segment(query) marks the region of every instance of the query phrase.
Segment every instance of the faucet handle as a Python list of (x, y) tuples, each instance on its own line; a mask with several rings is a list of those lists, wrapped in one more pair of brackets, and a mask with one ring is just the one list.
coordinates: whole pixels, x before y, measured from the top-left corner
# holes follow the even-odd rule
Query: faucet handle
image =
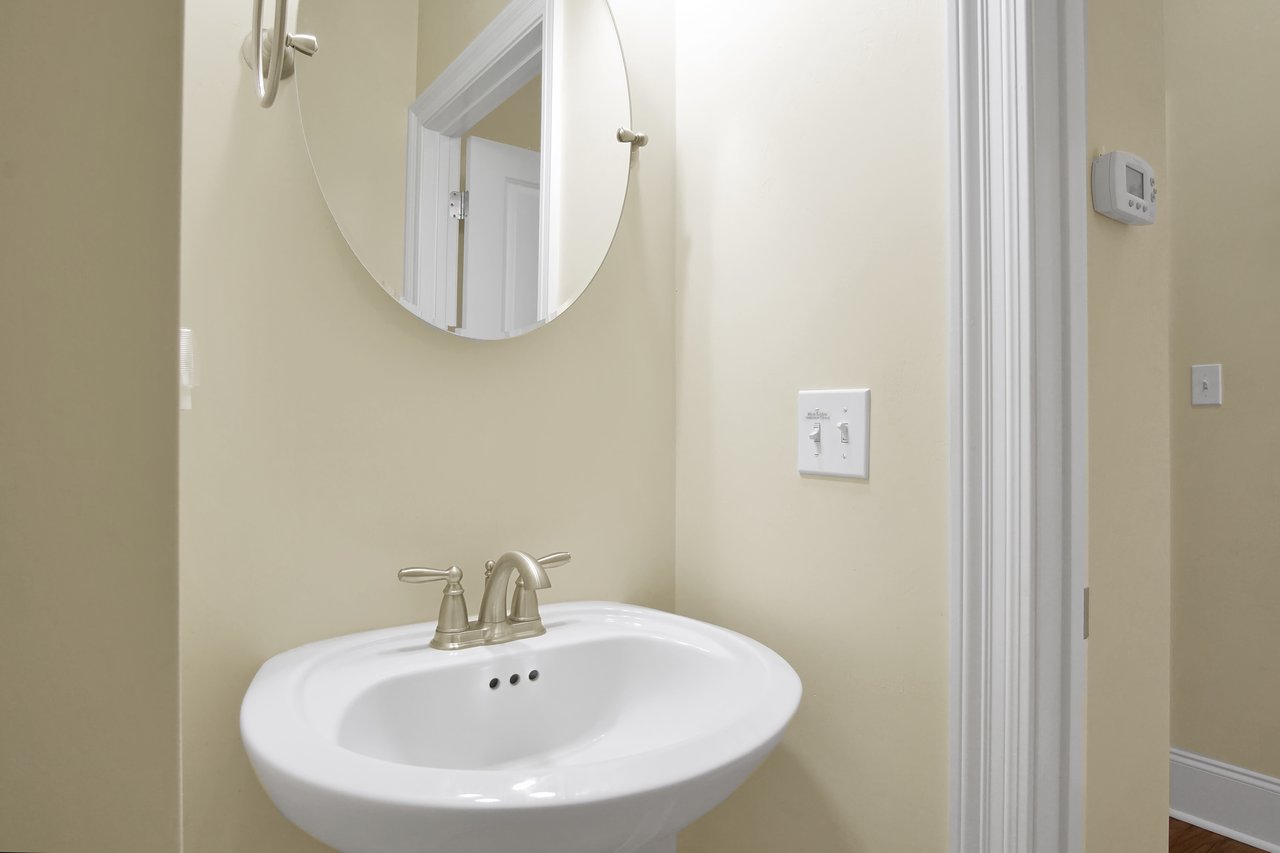
[[(536, 590), (526, 589), (522, 578), (517, 578), (511, 604), (509, 620), (514, 623), (534, 622), (540, 619), (539, 607)], [(535, 560), (544, 568), (550, 568), (560, 566), (570, 562), (572, 556), (567, 552), (556, 552), (542, 557)]]
[(446, 634), (457, 634), (469, 628), (469, 618), (461, 581), (463, 577), (462, 571), (457, 565), (445, 570), (422, 567), (408, 567), (398, 571), (398, 579), (403, 582), (412, 583), (421, 583), (439, 580), (446, 580), (447, 584), (442, 597), (437, 624), (437, 635)]
[(423, 567), (409, 567), (399, 570), (398, 578), (401, 582), (414, 583), (421, 583), (439, 580), (446, 580), (453, 584), (462, 581), (463, 574), (459, 566), (452, 566), (446, 570)]

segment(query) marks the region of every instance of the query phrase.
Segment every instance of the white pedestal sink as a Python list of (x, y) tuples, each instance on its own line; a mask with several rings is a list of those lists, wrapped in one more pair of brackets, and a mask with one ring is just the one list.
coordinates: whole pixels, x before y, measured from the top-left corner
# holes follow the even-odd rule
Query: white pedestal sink
[(801, 684), (793, 669), (777, 654), (751, 639), (712, 625), (650, 609), (611, 603), (570, 603), (542, 607), (547, 634), (511, 643), (452, 651), (429, 649), (435, 623), (397, 627), (317, 642), (280, 654), (263, 665), (245, 695), (241, 713), (242, 740), (262, 785), (284, 815), (315, 838), (347, 853), (675, 853), (675, 833), (717, 805), (749, 775), (776, 744), (799, 703)]

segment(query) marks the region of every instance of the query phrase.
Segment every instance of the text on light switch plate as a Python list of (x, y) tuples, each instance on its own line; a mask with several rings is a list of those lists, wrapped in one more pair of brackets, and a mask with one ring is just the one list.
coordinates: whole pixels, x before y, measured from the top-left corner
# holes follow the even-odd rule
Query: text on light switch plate
[(797, 463), (799, 473), (837, 477), (866, 479), (869, 471), (869, 389), (844, 389), (846, 390), (801, 391), (798, 396), (797, 421)]

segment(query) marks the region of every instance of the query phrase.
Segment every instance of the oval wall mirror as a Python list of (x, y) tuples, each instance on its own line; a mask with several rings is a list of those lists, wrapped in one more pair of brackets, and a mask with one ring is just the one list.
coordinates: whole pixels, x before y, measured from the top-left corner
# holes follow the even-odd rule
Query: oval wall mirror
[(490, 340), (516, 336), (543, 326), (568, 308), (593, 280), (612, 242), (625, 200), (632, 147), (617, 140), (619, 128), (630, 128), (630, 96), (620, 44), (608, 0), (300, 0), (298, 28), (317, 35), (324, 49), (297, 69), (298, 101), (310, 158), (328, 206), (344, 237), (372, 277), (407, 309), (434, 327), (465, 337)]

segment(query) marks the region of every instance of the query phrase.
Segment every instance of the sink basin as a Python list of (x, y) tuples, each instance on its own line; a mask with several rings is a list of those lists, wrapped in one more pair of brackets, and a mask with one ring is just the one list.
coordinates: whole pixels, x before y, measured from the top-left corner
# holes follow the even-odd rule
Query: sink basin
[(509, 849), (530, 853), (667, 853), (674, 850), (674, 834), (718, 804), (750, 774), (776, 744), (798, 705), (802, 687), (796, 673), (779, 655), (747, 637), (713, 625), (655, 610), (622, 604), (577, 602), (542, 607), (547, 634), (510, 643), (452, 651), (429, 649), (435, 623), (389, 628), (316, 642), (278, 655), (263, 664), (246, 693), (241, 710), (242, 740), (260, 782), (281, 812), (304, 831), (345, 853), (495, 853)]

